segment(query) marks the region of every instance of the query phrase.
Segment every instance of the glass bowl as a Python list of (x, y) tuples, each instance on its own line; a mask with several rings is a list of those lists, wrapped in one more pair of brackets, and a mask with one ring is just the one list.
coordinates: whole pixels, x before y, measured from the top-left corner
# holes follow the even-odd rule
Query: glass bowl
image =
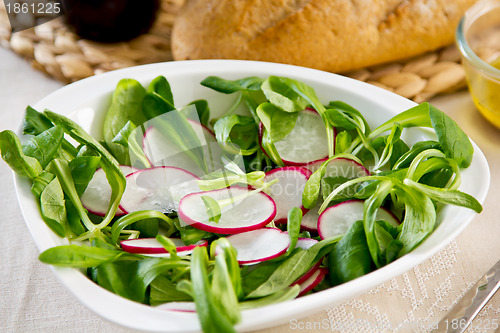
[(458, 26), (456, 33), (456, 39), (458, 47), (462, 55), (463, 64), (466, 74), (467, 83), (475, 104), (480, 113), (490, 122), (500, 129), (500, 0), (484, 0), (478, 2), (467, 11)]

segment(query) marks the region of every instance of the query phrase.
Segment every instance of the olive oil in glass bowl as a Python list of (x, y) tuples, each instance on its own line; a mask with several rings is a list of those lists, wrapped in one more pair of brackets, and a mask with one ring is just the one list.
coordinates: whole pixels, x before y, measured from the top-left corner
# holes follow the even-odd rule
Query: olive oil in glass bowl
[(484, 117), (496, 127), (500, 128), (500, 0), (484, 0), (477, 3), (468, 10), (459, 24), (456, 35), (457, 43), (459, 49), (461, 53), (469, 90), (477, 108)]

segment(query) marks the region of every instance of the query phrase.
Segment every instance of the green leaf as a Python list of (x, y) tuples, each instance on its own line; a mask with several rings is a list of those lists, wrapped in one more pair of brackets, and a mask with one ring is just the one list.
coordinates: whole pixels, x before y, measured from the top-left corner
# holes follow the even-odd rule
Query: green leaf
[(137, 256), (121, 251), (101, 248), (83, 245), (64, 245), (55, 247), (46, 250), (40, 254), (39, 259), (41, 262), (57, 266), (81, 268), (94, 267), (106, 262), (110, 262), (120, 260), (125, 260), (136, 259)]
[(65, 203), (64, 194), (60, 184), (57, 178), (54, 178), (44, 189), (40, 196), (40, 201), (42, 217), (45, 222), (59, 237), (66, 237), (66, 227), (68, 224)]
[[(189, 118), (195, 121), (200, 122), (202, 125), (207, 126), (209, 125), (210, 117), (210, 111), (208, 103), (206, 100), (196, 100), (192, 102), (187, 105), (194, 105), (196, 109), (197, 115), (197, 117), (195, 117)], [(196, 118), (197, 119), (192, 119), (192, 118)]]
[(436, 201), (454, 205), (471, 209), (478, 213), (482, 212), (482, 205), (478, 202), (476, 198), (466, 193), (457, 190), (453, 190), (434, 187), (422, 184), (414, 181), (410, 179), (405, 179), (404, 184), (413, 188), (417, 190), (430, 197), (431, 199)]
[(285, 112), (280, 109), (273, 104), (269, 103), (263, 103), (258, 106), (257, 110), (257, 114), (261, 121), (264, 126), (268, 132), (272, 141), (277, 142), (282, 140), (292, 131), (295, 126), (298, 116), (298, 112)]
[(128, 151), (130, 156), (130, 163), (133, 167), (142, 168), (150, 168), (151, 166), (149, 161), (144, 152), (142, 143), (144, 136), (145, 130), (141, 127), (137, 128), (133, 122), (128, 121), (124, 126), (112, 140), (113, 143), (118, 144), (129, 150)]
[(412, 146), (410, 150), (409, 150), (399, 157), (397, 161), (393, 164), (393, 169), (400, 169), (408, 167), (416, 156), (425, 150), (432, 149), (436, 149), (440, 150), (441, 148), (439, 142), (432, 140), (427, 140), (423, 141), (419, 141)]
[(167, 79), (163, 76), (159, 76), (154, 79), (150, 83), (148, 88), (148, 92), (154, 92), (156, 93), (166, 100), (172, 105), (174, 105), (174, 100), (170, 85)]
[(325, 174), (326, 170), (326, 164), (322, 164), (322, 166), (311, 175), (307, 181), (303, 191), (302, 198), (302, 203), (304, 207), (308, 209), (312, 209), (316, 205), (318, 197), (319, 197), (321, 189), (321, 181)]
[(267, 129), (262, 130), (261, 144), (262, 148), (269, 157), (276, 165), (280, 166), (284, 166), (284, 164), (271, 138)]
[(40, 163), (44, 169), (48, 164), (56, 155), (61, 145), (63, 138), (64, 133), (61, 127), (57, 126), (54, 126), (39, 134), (33, 138), (23, 145), (23, 153), (28, 156), (36, 158)]
[(156, 277), (151, 284), (150, 299), (150, 305), (154, 306), (162, 304), (169, 302), (173, 302), (192, 301), (192, 297), (188, 294), (184, 292), (177, 289), (176, 284), (167, 277), (163, 275)]
[(109, 224), (117, 211), (126, 183), (125, 177), (122, 172), (115, 158), (98, 142), (81, 128), (78, 124), (66, 117), (49, 111), (45, 111), (45, 115), (54, 123), (63, 127), (64, 131), (80, 143), (89, 146), (101, 155), (101, 166), (105, 174), (112, 191), (110, 201), (110, 205), (104, 219), (98, 227), (101, 228)]
[[(237, 290), (241, 290), (241, 280), (239, 277), (240, 270), (236, 258), (236, 252), (226, 240), (227, 244), (228, 245), (218, 248), (222, 250), (215, 256), (214, 268), (212, 274), (212, 280), (211, 289), (214, 299), (215, 304), (225, 315), (229, 319), (231, 323), (235, 324), (241, 320), (241, 315), (238, 302)], [(240, 284), (239, 286), (233, 285), (236, 272), (238, 274), (236, 282)], [(231, 253), (227, 254), (228, 249)], [(217, 243), (221, 242), (219, 239)]]
[(52, 174), (48, 172), (44, 172), (32, 180), (32, 184), (31, 191), (35, 196), (36, 197), (40, 197), (41, 194), (47, 185), (53, 180), (55, 176)]
[(222, 310), (216, 305), (213, 293), (210, 284), (208, 276), (208, 256), (205, 248), (195, 247), (191, 257), (191, 278), (193, 295), (199, 320), (203, 331), (207, 333), (217, 333), (236, 332), (233, 327), (231, 321)]
[(265, 306), (279, 303), (294, 299), (299, 295), (300, 291), (300, 285), (295, 285), (290, 287), (280, 290), (271, 295), (256, 299), (248, 300), (240, 303), (239, 306), (241, 310), (257, 308)]
[(163, 235), (158, 235), (157, 234), (156, 239), (164, 248), (171, 256), (172, 259), (179, 259), (179, 257), (177, 254), (177, 248), (173, 241), (167, 237)]
[(405, 111), (398, 114), (382, 124), (378, 127), (370, 134), (368, 138), (372, 140), (379, 135), (384, 132), (390, 130), (395, 122), (400, 124), (403, 128), (414, 127), (433, 127), (429, 115), (429, 103), (422, 103)]
[(330, 274), (330, 277), (332, 285), (337, 285), (347, 282), (371, 272), (375, 267), (369, 250), (363, 225), (363, 221), (357, 221), (351, 225), (346, 233), (331, 252), (328, 258)]
[(52, 127), (53, 125), (51, 121), (41, 113), (37, 111), (30, 106), (27, 106), (23, 120), (22, 125), (23, 134), (37, 135)]
[(338, 154), (342, 153), (347, 152), (352, 143), (352, 138), (348, 131), (341, 131), (336, 135), (335, 140), (335, 152)]
[(229, 94), (240, 91), (249, 90), (260, 90), (263, 79), (256, 77), (250, 77), (237, 80), (229, 80), (214, 76), (209, 76), (202, 81), (201, 85), (222, 93)]
[(226, 238), (220, 238), (212, 243), (211, 248), (212, 256), (215, 256), (215, 252), (216, 246), (220, 252), (218, 255), (222, 253), (222, 257), (226, 263), (227, 269), (233, 289), (235, 294), (238, 299), (242, 299), (244, 296), (242, 285), (241, 269), (237, 259), (237, 251)]
[(274, 76), (269, 76), (262, 84), (261, 88), (267, 98), (271, 104), (285, 112), (294, 113), (299, 111), (303, 111), (308, 105), (308, 101), (305, 99), (298, 93), (290, 87), (285, 78), (281, 78)]
[(188, 267), (190, 262), (176, 259), (152, 258), (146, 258), (138, 261), (125, 261), (105, 263), (100, 265), (97, 269), (97, 278), (99, 285), (123, 297), (142, 303), (146, 303), (146, 291), (151, 282), (159, 276), (169, 270), (180, 267)]
[(326, 253), (330, 252), (332, 248), (339, 239), (340, 238), (324, 239), (306, 250), (295, 251), (284, 260), (271, 274), (265, 282), (260, 285), (246, 296), (249, 298), (255, 298), (268, 296), (280, 290), (287, 288), (295, 281), (304, 274), (316, 263), (323, 258)]
[(226, 152), (237, 155), (253, 155), (258, 148), (258, 127), (253, 118), (251, 117), (233, 114), (220, 118), (214, 125), (214, 129), (217, 141)]
[[(283, 101), (290, 100), (297, 106), (306, 105), (302, 109), (296, 111), (302, 111), (308, 103), (319, 113), (324, 123), (327, 136), (328, 151), (330, 157), (334, 155), (334, 131), (329, 123), (325, 113), (325, 108), (317, 96), (313, 88), (302, 82), (292, 79), (272, 76), (268, 78), (268, 82), (271, 83), (270, 87), (275, 94), (284, 94)], [(272, 100), (269, 101), (274, 104)]]
[(395, 145), (400, 141), (400, 137), (402, 133), (402, 128), (399, 123), (395, 122), (392, 126), (390, 134), (386, 137), (385, 142), (385, 146), (383, 150), (377, 165), (373, 166), (374, 171), (379, 169), (390, 161), (392, 157)]
[(405, 245), (401, 251), (400, 250), (399, 257), (411, 251), (425, 239), (434, 229), (436, 218), (436, 213), (435, 208), (430, 198), (424, 194), (407, 186), (403, 187), (399, 185), (397, 195), (403, 199), (405, 207), (405, 216), (402, 225), (401, 231), (397, 239)]
[(101, 159), (100, 156), (81, 156), (77, 157), (69, 162), (69, 167), (71, 171), (72, 178), (74, 182), (76, 191), (80, 197), (87, 187), (89, 183), (93, 177)]
[(103, 135), (106, 145), (110, 150), (116, 159), (122, 164), (128, 164), (128, 152), (123, 146), (113, 143), (113, 140), (119, 132), (129, 120), (138, 126), (146, 120), (142, 111), (141, 107), (146, 91), (142, 85), (137, 81), (133, 79), (121, 79), (118, 83), (112, 97), (111, 104), (106, 113), (103, 123)]
[(10, 167), (13, 170), (19, 175), (33, 179), (39, 176), (44, 171), (38, 160), (23, 153), (20, 141), (16, 134), (13, 131), (5, 130), (0, 133), (0, 151), (3, 159)]
[(286, 253), (290, 254), (295, 248), (299, 237), (301, 225), (302, 218), (302, 214), (303, 214), (301, 209), (297, 207), (293, 207), (288, 211), (287, 222), (287, 231), (289, 235), (290, 239), (290, 244)]
[(78, 213), (82, 221), (87, 229), (92, 232), (98, 229), (88, 216), (86, 210), (83, 206), (73, 180), (69, 164), (66, 160), (59, 159), (55, 159), (51, 161), (48, 167), (48, 170), (55, 175), (59, 181), (64, 192), (71, 201), (74, 207)]
[(211, 197), (207, 196), (201, 196), (201, 200), (202, 199), (204, 204), (207, 211), (207, 214), (210, 222), (213, 222), (218, 223), (221, 217), (221, 208), (216, 200)]
[(127, 227), (137, 222), (147, 220), (154, 219), (158, 219), (163, 221), (169, 226), (169, 230), (167, 231), (167, 235), (170, 235), (175, 229), (173, 220), (168, 217), (164, 214), (158, 211), (154, 210), (148, 210), (144, 211), (138, 211), (127, 214), (121, 217), (114, 222), (111, 228), (111, 240), (113, 244), (117, 244), (119, 239), (120, 233)]
[(461, 168), (466, 168), (470, 166), (473, 157), (474, 149), (468, 137), (456, 123), (456, 122), (444, 113), (433, 106), (429, 104), (429, 116), (432, 124), (444, 153), (447, 157), (455, 160)]
[[(341, 185), (348, 181), (350, 179), (340, 176), (336, 177), (327, 177), (323, 178), (321, 182), (322, 186), (322, 192), (323, 200), (327, 200), (327, 199), (332, 192)], [(351, 198), (355, 196), (357, 192), (356, 187), (357, 189), (357, 184), (346, 188), (336, 195), (335, 201), (342, 201)]]
[(379, 245), (375, 236), (375, 226), (377, 210), (382, 206), (382, 204), (387, 196), (393, 188), (393, 182), (389, 180), (384, 180), (379, 183), (374, 193), (365, 201), (364, 206), (364, 217), (363, 221), (367, 244), (373, 261), (377, 268), (381, 267), (380, 256), (380, 250)]

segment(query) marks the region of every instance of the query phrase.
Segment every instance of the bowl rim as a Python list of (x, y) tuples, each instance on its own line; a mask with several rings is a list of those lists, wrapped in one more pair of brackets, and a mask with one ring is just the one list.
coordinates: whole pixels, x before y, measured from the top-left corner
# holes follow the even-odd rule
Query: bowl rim
[[(324, 83), (334, 89), (343, 89), (366, 96), (370, 101), (374, 99), (383, 101), (384, 109), (393, 115), (417, 104), (386, 90), (354, 79), (313, 69), (282, 64), (240, 60), (189, 60), (185, 61), (153, 64), (132, 67), (102, 74), (70, 84), (45, 97), (34, 105), (36, 109), (48, 106), (66, 104), (59, 100), (67, 94), (70, 96), (82, 93), (79, 89), (87, 87), (92, 92), (103, 88), (108, 89), (110, 81), (127, 76), (137, 79), (141, 82), (146, 77), (153, 79), (153, 74), (163, 73), (167, 76), (181, 72), (186, 75), (205, 73), (207, 69), (218, 71), (266, 72), (270, 75), (278, 75), (294, 77), (308, 77), (319, 84)], [(256, 309), (244, 310), (242, 322), (236, 326), (237, 331), (246, 331), (267, 328), (288, 322), (291, 315), (298, 319), (319, 311), (320, 307), (333, 306), (354, 297), (411, 269), (429, 258), (448, 244), (469, 225), (477, 214), (460, 207), (448, 207), (444, 216), (459, 214), (461, 223), (451, 232), (439, 238), (436, 232), (441, 225), (418, 247), (396, 261), (360, 278), (330, 289), (293, 300)], [(172, 318), (172, 315), (166, 315), (164, 311), (130, 301), (112, 293), (95, 284), (77, 269), (55, 267), (51, 267), (57, 278), (81, 303), (101, 317), (124, 327), (147, 331), (162, 332), (172, 330), (165, 330), (163, 316)], [(29, 217), (37, 210), (26, 179), (15, 175), (15, 186), (21, 210), (25, 221), (40, 251), (52, 246), (54, 240), (47, 238), (50, 231), (40, 218), (36, 221), (30, 221)], [(490, 182), (490, 171), (486, 158), (476, 144), (472, 142), (475, 152), (473, 162), (482, 171), (480, 189), (477, 198), (481, 203), (485, 202)], [(175, 313), (182, 320), (193, 320), (197, 316), (189, 313)], [(130, 314), (124, 322), (120, 320), (126, 312)], [(117, 305), (115, 309), (109, 309), (108, 304)], [(287, 315), (281, 313), (283, 309), (290, 311)], [(156, 320), (162, 312), (162, 321)], [(133, 318), (140, 319), (132, 323)], [(199, 331), (195, 329), (188, 332)]]
[(497, 80), (500, 80), (500, 70), (492, 66), (480, 58), (472, 49), (467, 41), (465, 34), (473, 23), (480, 17), (488, 12), (491, 8), (500, 9), (500, 0), (483, 0), (476, 3), (467, 10), (459, 22), (456, 30), (455, 37), (457, 46), (462, 56), (478, 70)]

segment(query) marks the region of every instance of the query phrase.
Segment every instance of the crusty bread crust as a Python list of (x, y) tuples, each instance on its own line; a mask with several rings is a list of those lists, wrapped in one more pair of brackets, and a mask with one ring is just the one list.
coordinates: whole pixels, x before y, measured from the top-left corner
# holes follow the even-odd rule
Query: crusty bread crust
[(198, 59), (248, 59), (292, 64), (334, 72), (343, 72), (409, 57), (453, 43), (455, 29), (462, 15), (476, 0), (188, 0), (176, 18), (172, 38), (172, 51), (175, 60)]

